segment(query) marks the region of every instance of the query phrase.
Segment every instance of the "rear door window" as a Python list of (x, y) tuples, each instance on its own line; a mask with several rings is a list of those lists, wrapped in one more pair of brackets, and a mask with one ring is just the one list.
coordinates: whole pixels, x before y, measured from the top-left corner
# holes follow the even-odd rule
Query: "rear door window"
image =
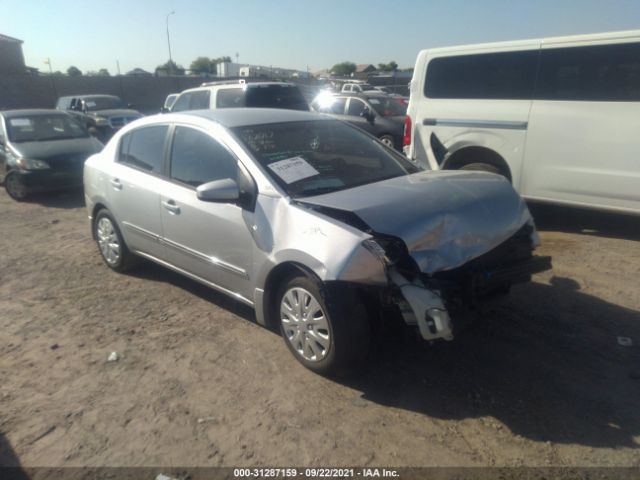
[(216, 108), (238, 108), (244, 106), (244, 91), (240, 88), (226, 88), (218, 90), (216, 97)]
[(192, 128), (176, 126), (172, 147), (170, 174), (172, 179), (190, 186), (195, 187), (207, 182), (229, 178), (236, 179), (238, 170), (236, 158), (221, 144), (205, 133)]
[(164, 162), (164, 148), (168, 126), (164, 125), (157, 125), (155, 126), (143, 127), (132, 131), (122, 137), (120, 145), (120, 150), (118, 158), (119, 162), (138, 169), (157, 174), (162, 174)]

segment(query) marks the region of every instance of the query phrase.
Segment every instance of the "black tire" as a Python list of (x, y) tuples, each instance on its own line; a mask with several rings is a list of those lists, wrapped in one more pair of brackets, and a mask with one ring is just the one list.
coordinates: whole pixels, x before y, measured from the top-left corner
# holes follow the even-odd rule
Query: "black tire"
[(28, 195), (28, 190), (24, 184), (22, 177), (15, 171), (11, 171), (7, 173), (4, 179), (4, 186), (7, 193), (11, 198), (17, 201), (23, 201), (27, 199)]
[[(344, 377), (358, 372), (364, 364), (368, 354), (371, 335), (370, 324), (363, 303), (351, 289), (344, 287), (330, 289), (320, 281), (300, 273), (287, 278), (277, 292), (274, 311), (284, 342), (297, 360), (307, 368), (316, 373), (323, 375)], [(312, 360), (305, 358), (301, 352), (295, 348), (288, 334), (280, 312), (282, 307), (283, 297), (293, 289), (301, 289), (311, 294), (319, 304), (327, 324), (328, 346), (324, 355), (321, 359)], [(305, 332), (304, 336), (310, 344), (311, 332)], [(316, 347), (322, 347), (316, 341)]]
[(474, 163), (470, 163), (463, 166), (459, 168), (460, 170), (481, 171), (497, 174), (507, 177), (499, 168), (493, 165), (486, 163), (476, 162)]
[[(93, 234), (96, 241), (101, 258), (108, 267), (117, 272), (124, 272), (130, 269), (136, 262), (136, 257), (130, 252), (125, 243), (122, 235), (115, 220), (111, 214), (107, 209), (101, 209), (97, 214), (93, 223)], [(101, 239), (106, 230), (101, 233), (101, 229), (106, 227), (109, 223), (111, 230), (112, 238), (116, 240), (119, 246), (119, 253), (116, 259), (104, 251), (101, 245)]]
[(384, 134), (378, 137), (381, 142), (390, 148), (395, 149), (396, 144), (395, 140), (393, 136), (388, 134)]

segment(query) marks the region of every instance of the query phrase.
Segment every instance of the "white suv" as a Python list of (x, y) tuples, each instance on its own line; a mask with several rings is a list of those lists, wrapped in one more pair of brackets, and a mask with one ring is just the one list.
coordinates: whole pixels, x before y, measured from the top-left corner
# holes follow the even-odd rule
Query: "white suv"
[(291, 83), (277, 82), (265, 82), (247, 83), (243, 80), (236, 81), (225, 81), (205, 83), (199, 87), (186, 90), (181, 93), (171, 108), (172, 112), (207, 109), (253, 107), (262, 108), (276, 108), (308, 111), (309, 107), (307, 102), (297, 86)]

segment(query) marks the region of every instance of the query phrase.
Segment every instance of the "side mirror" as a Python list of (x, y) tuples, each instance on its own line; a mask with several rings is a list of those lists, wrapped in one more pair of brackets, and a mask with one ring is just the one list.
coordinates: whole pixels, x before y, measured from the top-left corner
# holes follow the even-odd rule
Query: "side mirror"
[(239, 199), (240, 193), (238, 185), (236, 181), (230, 178), (212, 181), (201, 185), (196, 189), (197, 198), (203, 201), (224, 203), (237, 201)]
[(162, 106), (164, 107), (161, 107), (160, 113), (169, 113), (170, 111), (170, 109), (166, 107)]
[(360, 116), (364, 118), (369, 122), (373, 124), (374, 123), (375, 115), (368, 107), (364, 107), (366, 108), (361, 112)]

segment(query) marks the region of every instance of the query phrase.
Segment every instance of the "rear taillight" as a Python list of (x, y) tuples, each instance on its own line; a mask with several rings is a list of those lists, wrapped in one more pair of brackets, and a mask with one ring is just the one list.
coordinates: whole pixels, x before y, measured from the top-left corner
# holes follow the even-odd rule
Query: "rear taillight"
[(407, 146), (411, 144), (411, 130), (412, 124), (411, 119), (409, 115), (408, 114), (405, 118), (404, 126), (403, 145), (403, 146)]

